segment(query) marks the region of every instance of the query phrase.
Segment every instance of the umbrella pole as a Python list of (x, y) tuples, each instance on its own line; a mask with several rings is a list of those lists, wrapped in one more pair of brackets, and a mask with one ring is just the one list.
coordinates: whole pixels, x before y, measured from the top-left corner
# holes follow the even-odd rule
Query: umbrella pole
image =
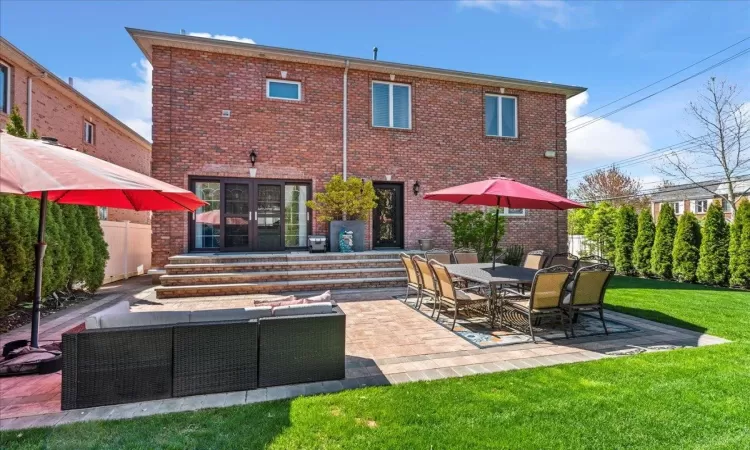
[(40, 210), (38, 232), (38, 241), (35, 245), (35, 268), (34, 291), (31, 332), (31, 347), (38, 348), (38, 340), (40, 317), (40, 310), (42, 283), (43, 261), (47, 244), (44, 242), (46, 225), (48, 191), (44, 191), (41, 195)]
[[(493, 245), (492, 256), (493, 264), (492, 269), (494, 270), (496, 267), (496, 252), (498, 241), (498, 232), (499, 210), (499, 206), (496, 208), (495, 223), (494, 232)], [(499, 198), (497, 203), (499, 204)]]

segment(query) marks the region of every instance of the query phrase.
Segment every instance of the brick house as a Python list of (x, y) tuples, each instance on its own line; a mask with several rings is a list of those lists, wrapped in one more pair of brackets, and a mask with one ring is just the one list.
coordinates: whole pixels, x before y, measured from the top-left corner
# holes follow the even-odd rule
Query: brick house
[[(444, 222), (458, 206), (423, 199), (421, 194), (453, 185), (504, 175), (565, 196), (566, 192), (566, 99), (583, 92), (584, 88), (248, 44), (142, 30), (127, 29), (153, 66), (153, 177), (192, 190), (211, 204), (196, 214), (154, 213), (153, 265), (162, 267), (171, 255), (202, 251), (273, 251), (305, 246), (307, 234), (326, 234), (327, 224), (316, 221), (303, 202), (336, 173), (373, 180), (380, 199), (366, 232), (367, 248), (415, 248), (419, 238), (433, 238), (437, 247), (452, 248), (450, 232)], [(527, 249), (564, 250), (568, 244), (565, 212), (509, 210), (504, 242), (523, 245)]]
[[(651, 208), (653, 217), (657, 219), (662, 204), (669, 203), (677, 216), (689, 211), (693, 213), (700, 219), (704, 217), (710, 204), (714, 201), (720, 201), (724, 212), (725, 218), (730, 221), (733, 217), (733, 212), (729, 203), (723, 197), (728, 193), (726, 181), (702, 181), (699, 186), (692, 184), (685, 184), (665, 187), (651, 195)], [(737, 204), (743, 197), (747, 198), (750, 191), (750, 177), (740, 177), (734, 183), (734, 192), (742, 194), (736, 201)]]
[[(0, 36), (0, 126), (4, 129), (13, 105), (17, 105), (27, 130), (37, 129), (39, 136), (54, 136), (60, 143), (96, 157), (144, 174), (150, 175), (151, 153), (151, 144), (137, 133), (93, 102), (5, 39)], [(128, 221), (145, 224), (150, 220), (150, 213), (118, 209), (100, 209), (100, 216), (111, 221)]]

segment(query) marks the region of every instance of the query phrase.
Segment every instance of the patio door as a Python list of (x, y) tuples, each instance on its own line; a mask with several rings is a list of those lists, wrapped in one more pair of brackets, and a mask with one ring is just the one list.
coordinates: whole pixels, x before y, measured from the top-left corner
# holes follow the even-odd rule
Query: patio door
[(377, 205), (373, 212), (373, 248), (403, 248), (403, 185), (392, 183), (374, 183), (375, 192), (377, 197), (376, 201)]

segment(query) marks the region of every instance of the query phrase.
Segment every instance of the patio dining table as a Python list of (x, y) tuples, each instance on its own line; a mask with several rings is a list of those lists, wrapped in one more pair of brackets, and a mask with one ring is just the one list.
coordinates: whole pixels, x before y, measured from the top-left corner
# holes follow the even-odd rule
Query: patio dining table
[(498, 286), (511, 285), (532, 284), (536, 270), (527, 268), (503, 264), (497, 264), (493, 270), (493, 263), (475, 263), (473, 264), (447, 264), (446, 267), (451, 275), (465, 279), (480, 284), (488, 286), (490, 290), (490, 324), (494, 326), (497, 300), (497, 290)]

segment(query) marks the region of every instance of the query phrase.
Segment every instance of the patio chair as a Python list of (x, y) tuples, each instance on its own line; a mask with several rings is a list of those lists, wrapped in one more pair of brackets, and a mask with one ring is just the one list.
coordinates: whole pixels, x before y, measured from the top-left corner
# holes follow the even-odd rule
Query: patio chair
[(544, 268), (547, 257), (546, 251), (542, 250), (536, 250), (528, 253), (524, 260), (523, 267), (538, 270)]
[(572, 282), (572, 288), (567, 292), (562, 301), (561, 308), (564, 315), (569, 318), (572, 336), (575, 337), (573, 328), (574, 316), (581, 311), (598, 311), (605, 333), (608, 334), (608, 332), (603, 314), (603, 301), (607, 286), (614, 273), (615, 269), (607, 264), (596, 264), (579, 269), (575, 275)]
[(577, 269), (579, 269), (595, 265), (602, 264), (610, 265), (609, 260), (597, 255), (590, 255), (586, 256), (580, 257), (577, 265)]
[(418, 255), (413, 255), (412, 259), (417, 269), (421, 282), (421, 290), (415, 308), (419, 309), (425, 296), (430, 297), (433, 301), (433, 310), (431, 316), (433, 316), (438, 302), (438, 296), (437, 289), (433, 275), (429, 267), (428, 262), (426, 259)]
[(456, 264), (474, 264), (479, 263), (478, 257), (478, 253), (471, 249), (459, 249), (453, 251), (453, 259)]
[(574, 255), (571, 253), (557, 253), (547, 260), (547, 267), (551, 267), (557, 265), (563, 265), (569, 267), (574, 270), (576, 269), (579, 260), (578, 256)]
[(534, 343), (536, 343), (532, 322), (536, 319), (541, 319), (542, 316), (557, 315), (562, 323), (566, 337), (568, 336), (564, 321), (563, 311), (561, 306), (565, 292), (565, 286), (572, 272), (571, 268), (561, 265), (538, 270), (535, 275), (529, 294), (525, 294), (510, 288), (504, 288), (499, 291), (500, 299), (499, 307), (500, 323), (500, 329), (503, 325), (503, 315), (506, 310), (524, 315), (528, 320), (529, 331)]
[(443, 264), (450, 264), (454, 261), (451, 260), (451, 254), (448, 250), (444, 250), (435, 249), (425, 252), (425, 257), (427, 261), (433, 260), (433, 259)]
[(437, 306), (438, 314), (435, 320), (439, 319), (441, 309), (444, 304), (453, 307), (454, 313), (453, 322), (451, 330), (455, 328), (457, 317), (459, 310), (475, 308), (480, 306), (486, 311), (489, 307), (489, 299), (481, 295), (457, 289), (454, 284), (450, 273), (444, 265), (434, 260), (429, 262), (429, 266), (437, 281), (438, 297), (438, 304)]
[(400, 258), (407, 274), (407, 281), (406, 294), (404, 299), (404, 303), (408, 299), (410, 290), (415, 290), (417, 293), (417, 299), (421, 298), (422, 285), (418, 270), (414, 262), (409, 255), (405, 253), (401, 253)]

